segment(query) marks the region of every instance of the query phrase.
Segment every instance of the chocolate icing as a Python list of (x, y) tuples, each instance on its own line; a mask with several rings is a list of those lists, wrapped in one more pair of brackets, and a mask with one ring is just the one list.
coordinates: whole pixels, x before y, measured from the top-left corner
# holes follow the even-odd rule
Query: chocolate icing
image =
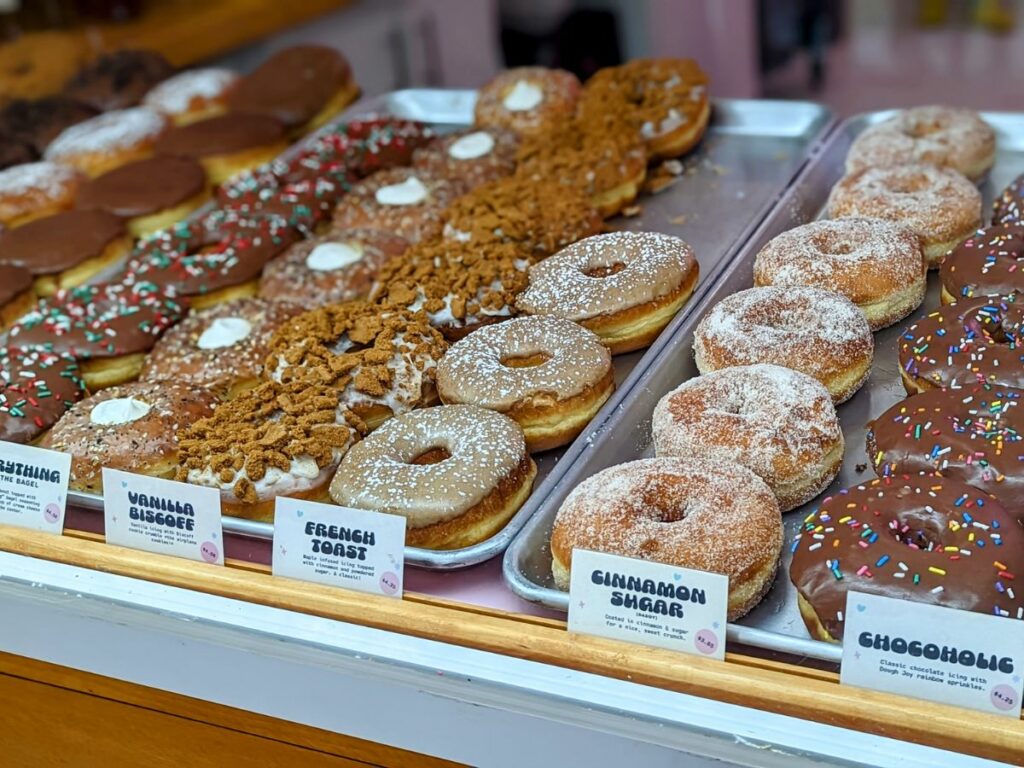
[(885, 476), (902, 473), (939, 472), (945, 477), (965, 482), (994, 495), (1011, 510), (1024, 509), (1024, 406), (1020, 399), (1024, 391), (1012, 388), (972, 385), (956, 389), (928, 391), (911, 397), (893, 406), (868, 425), (867, 451), (877, 475)]
[(18, 100), (10, 102), (0, 113), (0, 133), (32, 146), (37, 154), (42, 154), (48, 144), (66, 128), (95, 116), (98, 111), (87, 105), (62, 96), (52, 96), (35, 100)]
[(902, 475), (878, 479), (843, 490), (823, 501), (820, 508), (806, 517), (794, 542), (790, 578), (804, 599), (809, 602), (828, 633), (837, 640), (842, 638), (847, 594), (849, 590), (1019, 619), (1024, 617), (1024, 588), (1015, 587), (1013, 577), (1024, 569), (1024, 531), (1019, 520), (992, 496), (957, 481), (931, 475)]
[(304, 124), (314, 117), (342, 87), (351, 81), (351, 69), (345, 58), (333, 48), (315, 45), (299, 45), (281, 51), (267, 59), (262, 65), (241, 80), (228, 98), (230, 111), (256, 113), (275, 116), (290, 128)]
[(1024, 306), (1006, 303), (994, 296), (945, 306), (921, 319), (904, 331), (899, 341), (899, 361), (905, 372), (925, 386), (957, 388), (981, 381), (993, 385), (1024, 387), (1024, 349), (1021, 345), (1022, 325), (1024, 321)]
[(940, 267), (940, 277), (944, 288), (957, 302), (977, 296), (1000, 296), (1013, 302), (1024, 289), (1024, 230), (1024, 225), (998, 225), (979, 230), (945, 257)]
[(173, 74), (174, 69), (166, 59), (156, 51), (140, 50), (123, 50), (103, 55), (79, 71), (64, 87), (64, 95), (102, 111), (124, 108), (138, 104), (147, 91), (153, 86)]
[(281, 142), (285, 137), (285, 129), (280, 121), (271, 116), (251, 114), (226, 114), (184, 125), (173, 126), (158, 139), (155, 146), (155, 153), (200, 158), (235, 153)]
[(39, 349), (27, 349), (10, 348), (0, 353), (0, 440), (21, 443), (30, 442), (56, 422), (72, 404), (84, 395), (84, 384), (78, 373), (78, 366), (72, 357)]
[(193, 159), (184, 157), (157, 156), (123, 165), (87, 182), (79, 191), (76, 201), (78, 207), (84, 209), (100, 209), (125, 218), (145, 215), (171, 208), (195, 196), (204, 188), (206, 181), (205, 173), (201, 165)]
[(1024, 174), (1021, 174), (1010, 183), (994, 201), (992, 221), (992, 225), (1020, 223), (1024, 225)]
[(31, 271), (23, 267), (0, 263), (0, 307), (5, 306), (21, 294), (32, 289), (33, 279)]
[(0, 134), (0, 170), (18, 165), (32, 162), (38, 159), (37, 154), (30, 145)]
[(11, 264), (25, 267), (35, 275), (48, 275), (65, 271), (91, 258), (98, 257), (111, 242), (126, 233), (121, 219), (108, 212), (99, 210), (72, 210), (33, 220), (27, 224), (0, 234), (0, 263)]

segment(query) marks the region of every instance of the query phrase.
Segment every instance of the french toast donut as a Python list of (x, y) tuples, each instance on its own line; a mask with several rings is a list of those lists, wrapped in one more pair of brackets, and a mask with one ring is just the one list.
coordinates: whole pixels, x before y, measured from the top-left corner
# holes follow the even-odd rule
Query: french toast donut
[(82, 173), (72, 167), (56, 163), (42, 161), (19, 165), (0, 171), (0, 223), (8, 228), (13, 228), (38, 218), (51, 215), (72, 208), (79, 189), (86, 179)]
[(870, 328), (864, 314), (847, 298), (831, 291), (802, 286), (782, 287), (770, 286), (747, 289), (726, 297), (708, 312), (697, 327), (694, 338), (695, 361), (702, 374), (731, 366), (770, 363), (793, 369), (814, 377), (826, 386), (836, 404), (844, 402), (860, 388), (870, 373), (874, 344)]
[(529, 497), (537, 467), (527, 452), (521, 428), (513, 420), (500, 413), (471, 405), (445, 405), (410, 412), (397, 417), (355, 445), (344, 457), (330, 486), (331, 499), (344, 506), (401, 515), (407, 519), (406, 545), (432, 549), (456, 549), (484, 541), (500, 531)]
[(658, 233), (639, 233), (622, 231), (590, 237), (568, 246), (553, 256), (530, 267), (529, 284), (516, 301), (518, 309), (528, 314), (552, 315), (577, 322), (596, 333), (614, 355), (645, 347), (651, 343), (690, 297), (698, 279), (699, 267), (690, 245), (678, 238)]
[(787, 231), (772, 239), (756, 256), (754, 266), (754, 286), (774, 285), (779, 286), (806, 285), (834, 291), (847, 297), (863, 311), (873, 332), (886, 327), (907, 316), (923, 302), (925, 293), (927, 270), (917, 234), (898, 224), (884, 220), (853, 217), (812, 222)]
[(993, 202), (992, 225), (1011, 224), (1024, 224), (1024, 174), (1020, 174), (1008, 185)]
[(820, 382), (808, 375), (772, 364), (757, 364), (722, 369), (686, 381), (659, 401), (653, 413), (652, 432), (656, 456), (684, 456), (706, 454), (718, 460), (747, 467), (764, 480), (775, 494), (782, 512), (787, 512), (814, 498), (834, 480), (843, 461), (844, 439), (830, 394)]
[(0, 353), (0, 440), (17, 443), (33, 443), (56, 423), (72, 405), (85, 395), (85, 385), (76, 362), (70, 355), (48, 351), (41, 348), (26, 348), (8, 347)]
[(729, 579), (728, 619), (732, 621), (751, 611), (772, 585), (779, 562), (783, 533), (778, 503), (768, 486), (748, 468), (700, 458), (668, 458), (640, 459), (605, 469), (583, 481), (567, 496), (558, 511), (551, 534), (552, 571), (557, 588), (568, 590), (574, 549), (582, 549), (647, 560), (726, 575)]
[(581, 88), (580, 83), (576, 76), (564, 70), (539, 67), (520, 67), (505, 70), (494, 77), (479, 90), (474, 110), (474, 126), (486, 128), (493, 127), (507, 128), (519, 134), (539, 133), (572, 116), (575, 110)]
[(123, 50), (103, 54), (85, 66), (65, 84), (63, 91), (65, 96), (103, 112), (118, 110), (137, 105), (150, 89), (173, 74), (174, 70), (170, 63), (158, 52), (151, 50)]
[(227, 110), (226, 102), (227, 96), (239, 80), (239, 75), (227, 68), (209, 67), (184, 71), (172, 76), (151, 88), (144, 96), (141, 104), (169, 116), (178, 126), (221, 114)]
[(833, 187), (828, 200), (829, 214), (833, 219), (852, 216), (879, 218), (902, 224), (915, 232), (920, 238), (923, 251), (930, 268), (937, 268), (944, 255), (980, 227), (982, 199), (978, 189), (965, 177), (955, 170), (922, 164), (906, 164), (880, 167), (869, 167), (845, 176)]
[(513, 174), (516, 168), (516, 159), (520, 141), (519, 136), (510, 130), (499, 127), (479, 129), (468, 129), (437, 137), (413, 153), (412, 165), (431, 175), (461, 181), (467, 191), (481, 185)]
[(151, 156), (157, 139), (169, 127), (169, 120), (160, 113), (145, 107), (135, 107), (106, 112), (66, 128), (48, 145), (43, 159), (72, 166), (91, 176), (97, 176), (120, 165)]
[(0, 263), (0, 331), (5, 331), (16, 321), (33, 309), (36, 303), (36, 295), (33, 284), (33, 276), (30, 270), (23, 267)]
[(441, 359), (437, 368), (437, 389), (443, 404), (468, 403), (503, 413), (517, 422), (524, 431), (528, 451), (532, 453), (551, 449), (569, 443), (583, 430), (614, 390), (615, 386), (610, 354), (594, 333), (570, 321), (553, 317), (535, 316), (513, 319), (503, 323), (480, 328), (454, 344)]
[(988, 296), (999, 297), (1006, 301), (1016, 302), (1024, 291), (1024, 273), (1021, 269), (1024, 264), (1024, 229), (1019, 225), (994, 225), (979, 230), (947, 254), (940, 265), (939, 274), (942, 286), (941, 299), (944, 304), (970, 300), (976, 297)]

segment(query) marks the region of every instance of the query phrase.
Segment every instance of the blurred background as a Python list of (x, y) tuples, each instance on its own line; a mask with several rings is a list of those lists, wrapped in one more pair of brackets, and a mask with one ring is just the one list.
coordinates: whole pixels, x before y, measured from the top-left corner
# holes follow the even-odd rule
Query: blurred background
[(584, 77), (600, 67), (638, 56), (692, 56), (712, 75), (712, 95), (821, 100), (842, 115), (878, 108), (937, 102), (989, 109), (1021, 109), (1022, 87), (1016, 74), (1024, 70), (1024, 3), (1011, 0), (173, 0), (0, 0), (0, 101), (55, 93), (82, 62), (102, 51), (124, 48), (154, 48), (178, 66), (215, 61), (245, 69), (278, 48), (305, 40), (335, 45), (347, 55), (367, 95), (410, 86), (475, 87), (505, 66), (537, 63), (569, 69)]

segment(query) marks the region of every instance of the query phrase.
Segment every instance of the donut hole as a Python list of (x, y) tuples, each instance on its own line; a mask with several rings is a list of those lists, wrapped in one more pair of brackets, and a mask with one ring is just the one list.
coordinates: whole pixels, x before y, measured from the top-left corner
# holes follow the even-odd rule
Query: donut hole
[(815, 249), (824, 255), (840, 256), (852, 254), (856, 249), (856, 246), (852, 242), (824, 234), (817, 234), (812, 239), (812, 243)]
[[(911, 509), (897, 514), (893, 522), (888, 528), (888, 532), (899, 542), (914, 549), (929, 551), (940, 548), (945, 545), (944, 536), (944, 529), (936, 518), (923, 510)], [(894, 491), (893, 495), (899, 499), (915, 494), (915, 488), (905, 485)]]
[(922, 138), (944, 130), (947, 127), (945, 121), (935, 120), (918, 120), (905, 127), (904, 132), (907, 136), (914, 138)]
[(930, 184), (928, 177), (922, 173), (910, 173), (898, 177), (892, 180), (889, 186), (891, 192), (897, 194), (916, 194), (928, 188)]
[(430, 448), (413, 457), (410, 463), (416, 465), (427, 465), (438, 464), (452, 457), (449, 450), (442, 446)]
[(551, 360), (552, 356), (545, 352), (532, 353), (534, 354), (515, 356), (503, 356), (500, 361), (503, 366), (510, 368), (530, 368), (539, 366)]
[(626, 265), (622, 262), (616, 262), (609, 265), (594, 265), (586, 267), (582, 271), (586, 276), (597, 279), (602, 279), (613, 276), (625, 269)]

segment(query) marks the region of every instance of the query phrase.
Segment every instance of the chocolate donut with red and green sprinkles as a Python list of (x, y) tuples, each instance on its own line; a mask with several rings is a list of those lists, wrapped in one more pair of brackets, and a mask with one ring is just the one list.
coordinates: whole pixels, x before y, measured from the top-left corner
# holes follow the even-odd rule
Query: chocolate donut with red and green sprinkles
[(0, 353), (0, 440), (18, 443), (31, 443), (53, 425), (85, 392), (85, 386), (74, 358), (68, 355), (37, 348), (23, 348), (11, 347)]

